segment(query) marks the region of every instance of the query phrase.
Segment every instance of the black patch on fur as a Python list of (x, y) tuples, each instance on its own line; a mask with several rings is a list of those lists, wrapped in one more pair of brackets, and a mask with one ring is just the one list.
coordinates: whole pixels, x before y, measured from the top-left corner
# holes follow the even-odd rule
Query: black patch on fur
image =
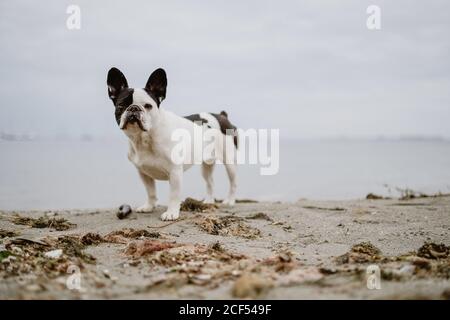
[(166, 96), (167, 84), (167, 75), (163, 68), (159, 68), (154, 71), (150, 76), (148, 80), (144, 89), (157, 103), (159, 108), (160, 103), (164, 100)]
[(115, 107), (116, 107), (115, 111), (115, 115), (117, 123), (120, 124), (120, 119), (123, 113), (133, 102), (133, 97), (134, 89), (130, 88), (125, 88), (127, 89), (122, 90), (116, 99)]
[[(210, 113), (210, 114), (216, 118), (219, 123), (221, 132), (224, 134), (233, 135), (233, 139), (235, 147), (238, 148), (238, 139), (236, 129), (237, 129), (228, 119), (228, 115), (225, 111), (221, 111), (220, 114)], [(228, 131), (232, 130), (231, 132), (227, 132), (228, 129)]]
[[(196, 123), (200, 122), (203, 126), (203, 124), (207, 124), (209, 122), (206, 119), (202, 118), (201, 118), (199, 114), (191, 114), (193, 115), (185, 116), (185, 118), (193, 122), (198, 122)], [(209, 124), (208, 127), (210, 127)]]
[(128, 88), (128, 84), (126, 78), (120, 70), (114, 67), (109, 70), (107, 77), (108, 93), (108, 95), (113, 102), (115, 106), (120, 93), (125, 89)]

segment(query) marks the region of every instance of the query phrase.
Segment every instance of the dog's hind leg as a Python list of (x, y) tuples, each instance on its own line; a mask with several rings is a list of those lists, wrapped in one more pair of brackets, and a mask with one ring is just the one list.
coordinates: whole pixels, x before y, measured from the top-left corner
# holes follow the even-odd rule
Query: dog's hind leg
[(228, 197), (223, 201), (223, 204), (228, 205), (234, 205), (235, 203), (236, 182), (236, 165), (233, 163), (225, 163), (225, 166), (229, 180), (230, 186)]
[(214, 186), (213, 175), (214, 163), (212, 164), (203, 163), (202, 166), (202, 175), (205, 180), (206, 184), (206, 196), (204, 200), (204, 203), (211, 203), (211, 204), (215, 202), (213, 195), (213, 190)]

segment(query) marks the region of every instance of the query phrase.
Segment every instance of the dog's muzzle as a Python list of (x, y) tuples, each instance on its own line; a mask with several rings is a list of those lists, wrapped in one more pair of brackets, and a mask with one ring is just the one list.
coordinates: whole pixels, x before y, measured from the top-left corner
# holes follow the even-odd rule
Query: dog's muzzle
[(142, 122), (142, 118), (144, 110), (140, 107), (136, 105), (131, 105), (126, 109), (125, 114), (125, 122), (123, 126), (124, 130), (128, 124), (138, 124), (138, 125), (143, 131), (147, 131), (144, 127)]

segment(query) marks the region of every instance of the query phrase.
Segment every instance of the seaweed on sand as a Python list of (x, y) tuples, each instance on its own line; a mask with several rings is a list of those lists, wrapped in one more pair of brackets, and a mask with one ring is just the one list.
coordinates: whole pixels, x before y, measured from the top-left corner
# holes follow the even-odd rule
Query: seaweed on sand
[(48, 217), (44, 217), (34, 218), (21, 216), (17, 214), (12, 219), (12, 223), (19, 225), (27, 225), (33, 228), (52, 228), (58, 231), (62, 231), (67, 230), (76, 226), (75, 224), (71, 223), (66, 219), (64, 218)]
[(249, 239), (254, 239), (260, 236), (261, 234), (260, 230), (250, 226), (243, 222), (243, 219), (238, 217), (229, 215), (220, 217), (218, 216), (209, 216), (203, 217), (198, 221), (196, 221), (196, 225), (202, 230), (208, 233), (213, 235), (230, 236), (237, 236)]
[[(6, 250), (1, 251), (0, 277), (18, 276), (24, 274), (30, 274), (41, 275), (49, 278), (53, 278), (67, 273), (69, 265), (76, 265), (82, 268), (84, 262), (92, 264), (95, 263), (96, 259), (83, 251), (85, 247), (77, 237), (63, 236), (55, 238), (46, 238), (45, 241), (11, 241), (5, 245)], [(62, 254), (55, 257), (48, 256), (48, 251), (53, 251), (56, 249), (62, 249)]]
[(181, 204), (180, 209), (181, 211), (198, 212), (203, 212), (210, 211), (214, 210), (218, 208), (218, 206), (214, 204), (210, 204), (188, 197)]
[(336, 258), (336, 262), (339, 264), (354, 263), (362, 263), (373, 262), (378, 261), (382, 259), (381, 252), (379, 249), (369, 242), (362, 242), (353, 246), (350, 251)]

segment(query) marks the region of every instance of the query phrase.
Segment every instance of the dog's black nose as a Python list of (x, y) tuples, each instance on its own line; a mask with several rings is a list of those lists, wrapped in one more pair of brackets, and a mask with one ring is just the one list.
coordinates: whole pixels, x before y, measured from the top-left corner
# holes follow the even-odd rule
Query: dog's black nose
[(138, 112), (142, 110), (138, 107), (140, 106), (134, 105), (132, 105), (128, 107), (127, 110), (127, 111), (132, 112)]

